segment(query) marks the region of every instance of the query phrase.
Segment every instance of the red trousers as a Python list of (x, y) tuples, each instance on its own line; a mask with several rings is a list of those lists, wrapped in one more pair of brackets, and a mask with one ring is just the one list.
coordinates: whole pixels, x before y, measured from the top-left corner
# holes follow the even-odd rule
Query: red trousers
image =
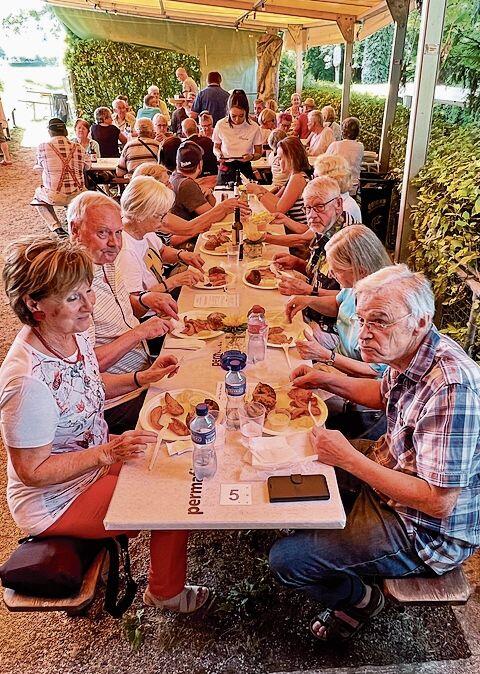
[[(40, 536), (67, 536), (91, 539), (96, 539), (116, 536), (120, 534), (135, 536), (139, 532), (129, 531), (114, 531), (105, 529), (103, 523), (119, 474), (121, 464), (114, 464), (107, 473), (95, 482), (77, 498), (62, 516)], [(188, 531), (152, 531), (150, 541), (150, 555), (149, 588), (152, 594), (161, 599), (169, 599), (183, 590), (186, 577), (187, 549)]]

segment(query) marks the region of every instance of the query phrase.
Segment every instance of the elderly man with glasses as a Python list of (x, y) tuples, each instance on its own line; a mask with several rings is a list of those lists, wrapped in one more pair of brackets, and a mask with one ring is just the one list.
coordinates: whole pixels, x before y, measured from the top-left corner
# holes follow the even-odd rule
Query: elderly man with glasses
[(355, 286), (360, 348), (364, 362), (385, 362), (388, 366), (381, 380), (353, 378), (301, 366), (291, 373), (293, 385), (303, 388), (320, 388), (373, 408), (381, 406), (387, 411), (387, 432), (383, 438), (368, 447), (353, 446), (339, 431), (315, 429), (311, 439), (320, 460), (339, 469), (339, 482), (347, 514), (347, 524), (344, 530), (300, 531), (275, 543), (270, 553), (270, 564), (284, 585), (304, 592), (325, 608), (311, 623), (310, 628), (315, 638), (326, 641), (347, 639), (383, 608), (384, 600), (381, 590), (369, 579), (376, 577), (401, 577), (413, 575), (441, 575), (459, 565), (480, 546), (480, 369), (453, 340), (439, 333), (433, 324), (434, 298), (429, 283), (422, 274), (411, 272), (404, 264), (384, 268), (359, 281)]

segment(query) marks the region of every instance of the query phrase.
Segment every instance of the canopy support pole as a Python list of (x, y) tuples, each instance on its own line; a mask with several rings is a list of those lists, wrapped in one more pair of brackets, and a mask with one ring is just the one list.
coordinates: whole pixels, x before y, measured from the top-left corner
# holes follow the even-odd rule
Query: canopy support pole
[(306, 48), (306, 35), (307, 31), (301, 27), (300, 28), (296, 27), (295, 36), (296, 65), (296, 93), (301, 94), (303, 89), (304, 70), (303, 61), (303, 55)]
[(337, 24), (345, 40), (343, 79), (341, 106), (341, 120), (345, 119), (348, 115), (350, 99), (350, 94), (352, 75), (353, 45), (355, 37), (354, 35), (355, 17), (351, 16), (339, 16), (337, 19)]
[(398, 262), (407, 260), (408, 254), (408, 246), (411, 239), (412, 228), (410, 219), (412, 209), (416, 199), (416, 189), (412, 186), (412, 181), (425, 163), (427, 155), (436, 85), (440, 58), (441, 44), (447, 0), (423, 0), (414, 86), (414, 90), (409, 125), (405, 162), (395, 254), (395, 260)]
[(389, 91), (385, 106), (384, 113), (380, 149), (380, 172), (388, 172), (391, 149), (389, 138), (389, 133), (395, 119), (398, 96), (402, 70), (405, 41), (409, 10), (409, 0), (386, 0), (391, 14), (395, 22), (395, 30), (391, 56), (389, 76)]

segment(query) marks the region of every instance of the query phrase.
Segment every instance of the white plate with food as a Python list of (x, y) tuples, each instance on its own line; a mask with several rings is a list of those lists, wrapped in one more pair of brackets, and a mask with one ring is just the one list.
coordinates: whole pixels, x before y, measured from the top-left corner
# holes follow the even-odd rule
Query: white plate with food
[(267, 340), (267, 346), (275, 348), (284, 348), (286, 344), (290, 348), (294, 348), (296, 340), (303, 339), (303, 331), (305, 328), (301, 313), (296, 314), (293, 319), (292, 323), (288, 322), (284, 311), (266, 311), (266, 318), (269, 328)]
[(207, 270), (202, 280), (193, 287), (204, 290), (209, 289), (213, 289), (213, 290), (226, 288), (229, 283), (234, 279), (234, 275), (230, 272), (226, 271), (222, 266), (214, 266)]
[(226, 256), (228, 245), (232, 243), (232, 230), (228, 230), (224, 228), (220, 228), (214, 232), (206, 232), (201, 235), (200, 252), (210, 255), (217, 256)]
[(149, 399), (143, 406), (140, 412), (139, 419), (141, 426), (145, 430), (162, 433), (162, 439), (168, 442), (176, 441), (180, 439), (190, 438), (189, 423), (195, 414), (195, 409), (197, 404), (205, 402), (211, 409), (219, 411), (219, 402), (210, 392), (196, 389), (178, 389), (158, 394)]
[(278, 288), (279, 280), (270, 268), (271, 261), (266, 260), (258, 260), (247, 265), (247, 269), (244, 273), (242, 279), (244, 284), (250, 287), (265, 290), (273, 290)]
[[(310, 390), (293, 387), (288, 384), (281, 387), (272, 387), (271, 385), (260, 382), (248, 393), (249, 398), (261, 403), (266, 407), (264, 430), (265, 435), (283, 435), (301, 431), (305, 432), (309, 431), (316, 425), (323, 425), (328, 415), (328, 409), (324, 401), (314, 392)], [(310, 415), (311, 410), (315, 423)]]
[(245, 222), (244, 227), (248, 226), (257, 228), (259, 232), (260, 231), (265, 231), (267, 226), (273, 222), (275, 218), (275, 214), (265, 211), (260, 212), (252, 213)]
[(171, 334), (176, 337), (186, 339), (194, 338), (206, 340), (214, 338), (223, 334), (223, 319), (227, 316), (222, 312), (210, 312), (203, 310), (193, 310), (188, 312), (180, 313), (177, 321), (173, 321), (174, 327)]

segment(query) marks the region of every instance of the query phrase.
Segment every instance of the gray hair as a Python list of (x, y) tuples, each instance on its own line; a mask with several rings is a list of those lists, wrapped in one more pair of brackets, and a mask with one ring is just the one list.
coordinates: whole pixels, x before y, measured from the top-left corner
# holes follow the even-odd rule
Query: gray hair
[(155, 137), (155, 133), (152, 120), (148, 118), (140, 118), (135, 121), (135, 125), (134, 127), (140, 136), (144, 136), (153, 138)]
[(153, 116), (152, 123), (155, 128), (156, 124), (161, 122), (168, 125), (167, 119), (165, 115), (161, 113), (157, 113)]
[(112, 117), (112, 113), (110, 109), (107, 107), (98, 107), (94, 112), (94, 116), (96, 123), (100, 124), (104, 122), (111, 117)]
[(147, 94), (151, 95), (154, 94), (159, 94), (160, 92), (158, 86), (154, 85), (150, 85), (147, 90)]
[(122, 195), (120, 205), (121, 203), (122, 216), (127, 222), (154, 217), (160, 218), (168, 212), (173, 206), (175, 199), (175, 193), (162, 183), (149, 176), (141, 176), (132, 179)]
[(279, 142), (286, 138), (287, 138), (287, 133), (282, 129), (275, 129), (271, 131), (268, 137), (268, 144), (273, 151), (275, 151)]
[(317, 123), (321, 125), (323, 125), (323, 118), (322, 113), (320, 110), (316, 109), (308, 112), (308, 117), (312, 119)]
[(367, 276), (381, 269), (392, 265), (391, 259), (381, 242), (372, 230), (361, 224), (354, 224), (335, 233), (325, 246), (325, 251), (329, 265), (333, 263), (340, 268), (352, 271), (354, 283)]
[(318, 197), (328, 199), (333, 199), (341, 195), (339, 186), (336, 180), (327, 176), (319, 176), (306, 184), (302, 195), (304, 201), (309, 198)]
[(391, 300), (401, 301), (416, 320), (427, 315), (432, 320), (435, 312), (435, 301), (429, 280), (421, 272), (413, 272), (404, 264), (397, 264), (392, 266), (386, 267), (357, 282), (355, 286), (355, 293), (357, 297), (362, 294), (371, 295), (382, 295)]
[(84, 191), (75, 197), (70, 203), (67, 210), (67, 220), (69, 233), (71, 233), (73, 223), (80, 225), (85, 223), (87, 213), (90, 208), (103, 206), (111, 208), (116, 211), (120, 212), (120, 208), (119, 204), (109, 197), (97, 191)]
[(315, 172), (318, 176), (328, 176), (337, 181), (341, 193), (343, 194), (349, 191), (352, 185), (352, 177), (350, 167), (346, 159), (341, 155), (334, 155), (322, 154), (317, 157), (314, 164)]

